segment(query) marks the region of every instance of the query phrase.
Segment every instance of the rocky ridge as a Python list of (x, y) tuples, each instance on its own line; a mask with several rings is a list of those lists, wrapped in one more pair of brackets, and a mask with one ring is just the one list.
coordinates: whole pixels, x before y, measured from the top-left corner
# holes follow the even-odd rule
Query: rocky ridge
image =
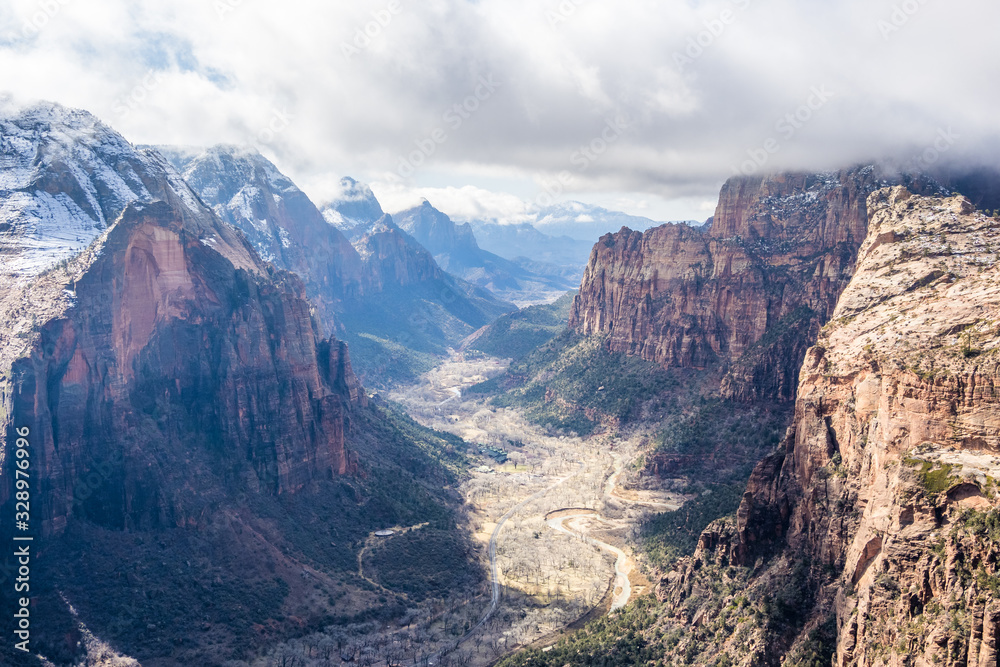
[(162, 157), (154, 151), (136, 149), (110, 128), (88, 113), (51, 104), (41, 104), (22, 109), (0, 105), (0, 274), (8, 284), (20, 277), (32, 277), (81, 253), (102, 234), (132, 202), (183, 198), (185, 206), (197, 207), (194, 196), (173, 170), (166, 168)]
[[(997, 664), (1000, 627), (1000, 491), (997, 480), (1000, 472), (1000, 272), (996, 261), (1000, 243), (1000, 221), (977, 212), (965, 197), (925, 198), (898, 187), (878, 190), (868, 198), (871, 226), (858, 255), (857, 269), (815, 346), (809, 349), (801, 373), (793, 423), (780, 451), (760, 463), (752, 476), (736, 519), (718, 522), (703, 533), (697, 554), (661, 581), (657, 595), (683, 627), (731, 628), (709, 640), (707, 650), (728, 653), (735, 664), (807, 664), (802, 656), (834, 654), (836, 665), (867, 665), (992, 667)], [(757, 616), (731, 613), (752, 606), (759, 602)], [(720, 593), (712, 578), (733, 584)]]
[(588, 261), (593, 242), (576, 239), (566, 236), (551, 236), (540, 231), (529, 223), (511, 224), (502, 224), (486, 221), (472, 221), (470, 224), (480, 247), (530, 270), (533, 265), (542, 267), (533, 272), (559, 273), (578, 284), (582, 278), (582, 271)]
[(340, 230), (328, 223), (306, 195), (271, 163), (254, 150), (231, 146), (217, 146), (201, 152), (191, 152), (165, 147), (156, 148), (168, 157), (189, 184), (219, 217), (243, 232), (262, 258), (280, 268), (297, 274), (305, 283), (308, 297), (316, 307), (320, 321), (328, 334), (337, 330), (338, 314), (343, 312), (345, 300), (357, 297), (364, 289), (362, 262), (353, 246)]
[[(225, 486), (218, 476), (248, 474), (254, 488), (265, 494), (293, 493), (311, 480), (347, 473), (352, 464), (344, 442), (350, 409), (367, 401), (352, 371), (346, 346), (335, 339), (323, 339), (315, 325), (301, 281), (264, 263), (240, 233), (207, 210), (166, 161), (150, 152), (136, 150), (119, 138), (109, 141), (119, 163), (137, 169), (137, 181), (148, 184), (140, 200), (111, 199), (100, 208), (108, 226), (85, 252), (37, 275), (9, 280), (0, 297), (6, 329), (0, 337), (3, 426), (9, 444), (14, 427), (29, 426), (39, 483), (37, 517), (46, 533), (60, 532), (74, 514), (113, 529), (186, 524)], [(35, 154), (45, 156), (53, 138), (71, 137), (59, 160), (41, 160), (23, 192), (73, 177), (80, 191), (101, 191), (103, 174), (73, 160), (80, 123), (111, 133), (87, 114), (54, 108), (31, 110), (15, 122), (34, 121)], [(81, 500), (76, 485), (90, 473), (102, 477), (101, 491)], [(191, 477), (181, 485), (174, 477), (178, 469), (187, 469)], [(12, 485), (3, 484), (0, 502), (9, 502)], [(5, 477), (14, 458), (6, 456)], [(19, 194), (5, 191), (6, 202)]]
[(351, 179), (342, 180), (343, 197), (326, 205), (322, 213), (294, 183), (258, 152), (229, 146), (216, 146), (197, 153), (162, 147), (195, 191), (219, 216), (244, 233), (263, 258), (301, 277), (325, 335), (334, 335), (349, 342), (355, 353), (356, 366), (366, 385), (380, 385), (392, 379), (411, 378), (434, 357), (496, 317), (514, 308), (489, 292), (444, 272), (428, 251), (403, 231), (384, 213), (368, 187)]
[(472, 227), (469, 223), (459, 224), (425, 200), (421, 205), (395, 214), (395, 219), (399, 227), (430, 251), (440, 266), (446, 271), (520, 306), (530, 305), (551, 301), (577, 286), (563, 276), (564, 272), (557, 267), (537, 266), (542, 271), (553, 270), (551, 274), (536, 274), (519, 264), (482, 249), (479, 245)]
[(830, 318), (840, 294), (852, 276), (857, 251), (865, 237), (868, 220), (866, 197), (879, 187), (905, 181), (920, 192), (936, 192), (940, 188), (929, 181), (891, 175), (871, 165), (834, 173), (732, 178), (723, 186), (713, 223), (706, 229), (671, 223), (641, 233), (626, 229), (603, 237), (594, 248), (569, 323), (584, 335), (607, 335), (609, 348), (670, 367), (701, 368), (717, 365), (729, 369), (721, 387), (725, 396), (747, 402), (762, 399), (793, 400), (801, 361), (820, 327)]

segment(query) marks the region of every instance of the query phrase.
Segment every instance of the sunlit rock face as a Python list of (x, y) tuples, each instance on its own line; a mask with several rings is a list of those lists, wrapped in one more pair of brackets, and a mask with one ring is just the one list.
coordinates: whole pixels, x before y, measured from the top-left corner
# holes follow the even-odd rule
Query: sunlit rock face
[(801, 372), (793, 422), (780, 451), (757, 465), (735, 520), (714, 525), (703, 535), (698, 554), (659, 584), (660, 599), (676, 606), (697, 579), (698, 563), (712, 562), (754, 568), (748, 590), (775, 590), (796, 580), (799, 630), (774, 630), (766, 643), (744, 651), (767, 662), (777, 659), (765, 646), (800, 647), (825, 619), (834, 619), (836, 665), (996, 665), (1000, 615), (996, 592), (1000, 576), (1000, 489), (1000, 270), (995, 259), (1000, 248), (1000, 220), (978, 212), (965, 197), (920, 197), (899, 186), (879, 190), (868, 197), (869, 231), (859, 250), (856, 269), (815, 346), (808, 350)]
[(569, 324), (585, 334), (607, 334), (609, 348), (671, 367), (727, 366), (729, 372), (722, 385), (723, 394), (742, 401), (794, 398), (799, 368), (820, 327), (829, 320), (838, 298), (853, 274), (855, 259), (868, 230), (867, 196), (877, 188), (904, 180), (920, 191), (936, 191), (938, 187), (925, 179), (891, 176), (872, 166), (839, 172), (732, 178), (722, 188), (717, 211), (708, 229), (673, 223), (639, 233), (627, 229), (603, 237), (593, 250)]

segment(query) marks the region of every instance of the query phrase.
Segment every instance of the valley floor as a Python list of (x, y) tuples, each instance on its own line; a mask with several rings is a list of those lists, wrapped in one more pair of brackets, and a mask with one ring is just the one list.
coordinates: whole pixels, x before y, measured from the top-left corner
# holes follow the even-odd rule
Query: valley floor
[[(487, 665), (520, 646), (542, 647), (557, 641), (567, 628), (578, 627), (579, 621), (622, 607), (651, 587), (638, 568), (632, 549), (643, 516), (678, 508), (685, 498), (665, 491), (627, 489), (638, 475), (637, 458), (650, 439), (640, 428), (630, 433), (600, 433), (584, 438), (558, 433), (529, 423), (517, 409), (496, 408), (463, 394), (466, 389), (504, 370), (501, 361), (489, 358), (468, 359), (458, 353), (422, 377), (420, 383), (391, 393), (389, 399), (403, 405), (412, 417), (425, 426), (458, 435), (483, 449), (482, 463), (460, 489), (491, 577), (491, 592), (480, 599), (480, 618), (461, 639), (445, 642), (430, 655), (414, 656), (409, 664), (451, 662), (461, 665)], [(508, 459), (501, 464), (488, 457), (491, 448), (505, 451)]]

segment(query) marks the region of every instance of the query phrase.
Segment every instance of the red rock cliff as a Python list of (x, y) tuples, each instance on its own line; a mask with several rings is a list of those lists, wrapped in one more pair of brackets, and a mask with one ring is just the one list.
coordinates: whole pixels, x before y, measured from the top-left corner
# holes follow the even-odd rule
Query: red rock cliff
[(715, 364), (729, 365), (730, 372), (723, 383), (723, 393), (743, 401), (764, 398), (793, 399), (800, 362), (819, 329), (829, 319), (837, 300), (852, 275), (856, 255), (867, 229), (866, 196), (890, 180), (873, 166), (828, 174), (735, 178), (725, 183), (711, 227), (705, 231), (671, 223), (642, 233), (625, 230), (602, 237), (593, 250), (571, 314), (570, 325), (585, 334), (607, 334), (609, 348), (668, 366), (703, 367)]
[(740, 664), (775, 664), (810, 642), (810, 632), (829, 619), (834, 631), (828, 649), (838, 665), (932, 665), (990, 667), (997, 665), (1000, 633), (1000, 395), (1000, 271), (996, 264), (1000, 222), (975, 212), (968, 199), (918, 197), (900, 187), (878, 191), (867, 200), (872, 217), (868, 236), (860, 249), (857, 270), (815, 347), (809, 350), (802, 368), (793, 422), (781, 451), (757, 465), (734, 523), (717, 523), (704, 534), (698, 555), (659, 585), (660, 598), (679, 609), (686, 594), (706, 584), (698, 570), (704, 562), (753, 568), (742, 588), (752, 600), (782, 596), (790, 608), (781, 623), (747, 625), (740, 647), (728, 640), (712, 650), (730, 650)]
[[(199, 218), (187, 210), (159, 203), (131, 206), (110, 231), (100, 255), (75, 282), (76, 303), (58, 318), (43, 324), (34, 349), (12, 365), (11, 414), (17, 426), (30, 426), (35, 470), (42, 476), (38, 515), (47, 531), (59, 531), (75, 513), (113, 529), (181, 525), (197, 518), (192, 513), (230, 486), (263, 493), (292, 493), (314, 479), (347, 473), (352, 461), (345, 449), (345, 427), (352, 406), (366, 401), (352, 370), (345, 345), (335, 340), (321, 340), (299, 279), (265, 266), (239, 236), (207, 212)], [(78, 486), (93, 475), (102, 480), (94, 493), (80, 494)]]

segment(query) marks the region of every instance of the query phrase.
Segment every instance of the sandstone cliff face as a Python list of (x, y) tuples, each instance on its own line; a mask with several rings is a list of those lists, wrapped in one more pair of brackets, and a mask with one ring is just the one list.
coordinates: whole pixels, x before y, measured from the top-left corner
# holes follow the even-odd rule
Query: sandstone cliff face
[[(99, 257), (75, 282), (75, 305), (42, 327), (31, 353), (13, 363), (10, 413), (16, 425), (31, 427), (34, 461), (43, 484), (37, 496), (44, 531), (59, 531), (77, 513), (110, 528), (143, 528), (185, 524), (204, 498), (224, 493), (218, 478), (241, 474), (250, 487), (266, 493), (294, 492), (313, 479), (347, 473), (351, 466), (343, 437), (350, 406), (365, 402), (342, 342), (320, 340), (301, 283), (293, 276), (266, 268), (248, 249), (228, 245), (223, 224), (200, 230), (184, 222), (184, 214), (163, 202), (130, 207), (109, 233)], [(75, 487), (92, 474), (105, 478), (99, 493), (81, 502)], [(238, 267), (220, 251), (220, 246), (248, 257), (248, 267)]]
[[(715, 364), (731, 365), (722, 390), (726, 396), (746, 401), (764, 398), (793, 399), (800, 362), (820, 327), (829, 319), (838, 297), (853, 274), (855, 257), (867, 230), (866, 196), (893, 180), (872, 166), (829, 174), (734, 178), (724, 185), (712, 226), (706, 231), (672, 223), (642, 233), (626, 230), (602, 238), (594, 248), (569, 324), (584, 334), (608, 334), (610, 348), (670, 367), (704, 367)], [(931, 184), (920, 184), (920, 189), (932, 189)]]
[[(366, 402), (343, 343), (319, 335), (301, 280), (263, 262), (242, 234), (207, 210), (174, 170), (155, 152), (136, 149), (87, 113), (42, 105), (4, 121), (4, 162), (0, 200), (6, 211), (29, 195), (41, 201), (48, 195), (64, 205), (28, 236), (17, 233), (33, 209), (23, 209), (4, 230), (7, 252), (27, 267), (0, 284), (0, 313), (5, 325), (0, 336), (0, 416), (8, 448), (14, 427), (30, 427), (34, 471), (38, 478), (32, 517), (48, 532), (61, 531), (75, 515), (112, 529), (184, 525), (233, 489), (268, 494), (294, 492), (312, 480), (348, 472), (354, 464), (344, 444), (351, 407)], [(59, 267), (21, 261), (79, 229), (86, 218), (86, 249), (73, 251)], [(0, 484), (0, 503), (8, 503), (13, 484)], [(1, 476), (10, 476), (13, 459), (5, 450)]]
[(355, 298), (365, 289), (362, 262), (354, 247), (341, 231), (327, 222), (317, 208), (299, 188), (256, 151), (227, 146), (217, 146), (197, 155), (188, 155), (166, 148), (161, 148), (182, 173), (185, 180), (220, 217), (242, 231), (263, 259), (297, 275), (305, 282), (307, 296), (314, 305), (325, 333), (330, 334), (337, 330), (338, 315), (344, 311), (344, 300)]
[(747, 663), (774, 663), (807, 641), (807, 634), (828, 618), (835, 619), (835, 658), (838, 665), (954, 665), (995, 667), (1000, 626), (1000, 402), (1000, 271), (995, 260), (1000, 244), (1000, 221), (976, 213), (966, 198), (922, 198), (898, 187), (876, 191), (867, 201), (872, 221), (853, 277), (816, 346), (808, 351), (801, 373), (794, 420), (781, 452), (763, 461), (752, 476), (735, 522), (718, 524), (706, 532), (696, 558), (665, 579), (658, 592), (678, 610), (688, 593), (702, 584), (698, 572), (701, 562), (754, 567), (744, 590), (774, 593), (798, 572), (798, 623), (746, 631), (757, 639), (750, 648), (729, 647)]

